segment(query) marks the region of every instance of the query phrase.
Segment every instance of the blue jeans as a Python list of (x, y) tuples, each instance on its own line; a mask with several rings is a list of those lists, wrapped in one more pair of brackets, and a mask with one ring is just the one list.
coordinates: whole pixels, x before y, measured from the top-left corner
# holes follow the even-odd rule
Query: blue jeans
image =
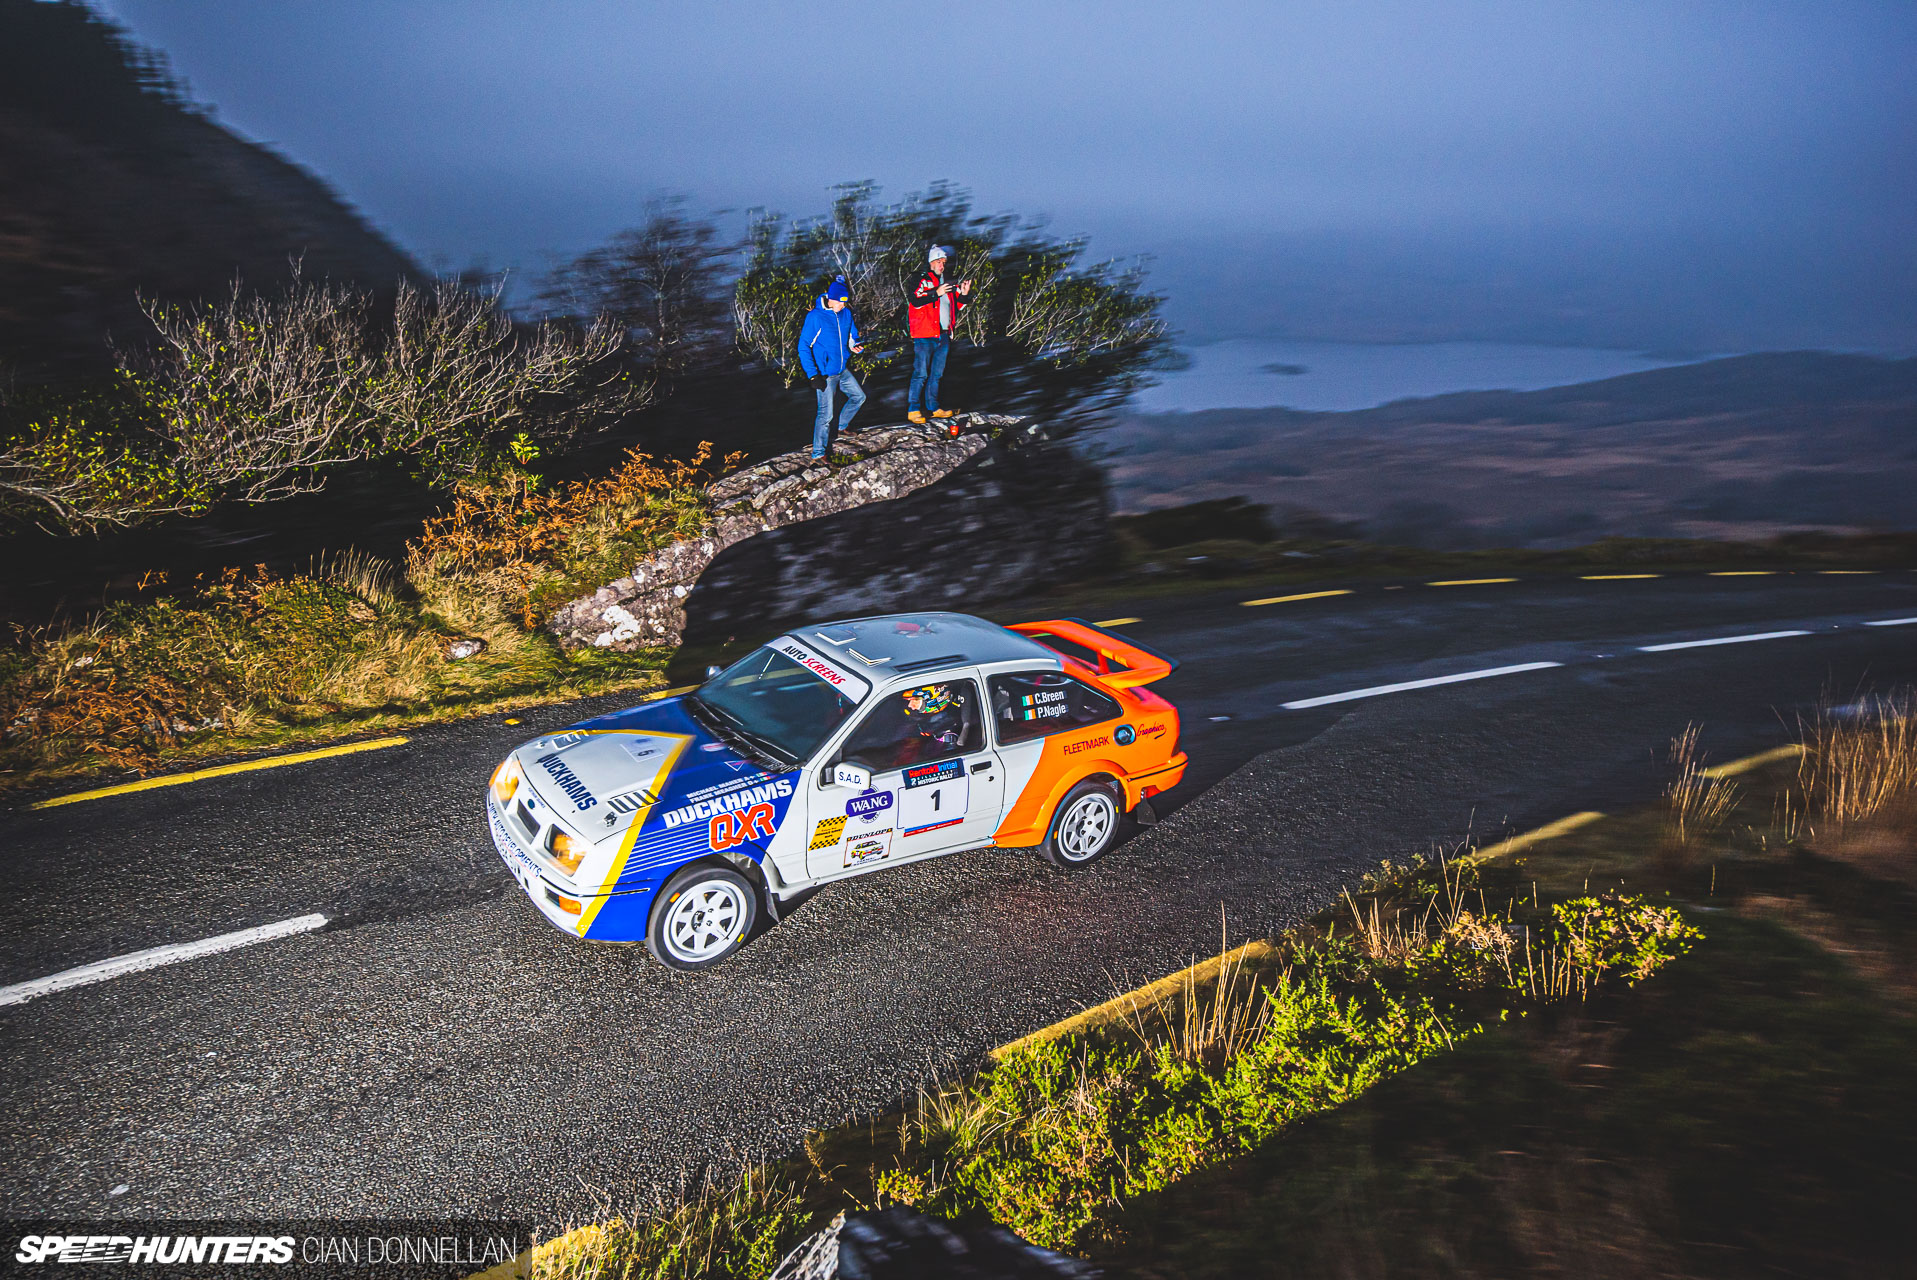
[(951, 342), (949, 337), (913, 339), (913, 367), (908, 396), (907, 411), (918, 409), (923, 395), (923, 411), (928, 415), (938, 408), (938, 385), (946, 364)]
[(835, 389), (844, 393), (845, 401), (838, 418), (838, 431), (844, 432), (865, 401), (866, 395), (851, 370), (847, 369), (837, 375), (828, 375), (827, 387), (816, 390), (817, 410), (813, 432), (812, 457), (821, 458), (825, 456), (831, 440), (832, 402)]

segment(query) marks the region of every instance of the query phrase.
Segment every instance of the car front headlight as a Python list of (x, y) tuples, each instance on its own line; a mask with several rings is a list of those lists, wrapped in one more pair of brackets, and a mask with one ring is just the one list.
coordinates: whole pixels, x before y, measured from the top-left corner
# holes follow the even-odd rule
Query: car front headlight
[(570, 876), (577, 870), (587, 851), (585, 842), (575, 838), (554, 827), (549, 835), (548, 850), (553, 861)]
[(491, 793), (497, 803), (503, 806), (512, 799), (522, 779), (522, 772), (516, 759), (508, 758), (496, 770), (490, 782)]

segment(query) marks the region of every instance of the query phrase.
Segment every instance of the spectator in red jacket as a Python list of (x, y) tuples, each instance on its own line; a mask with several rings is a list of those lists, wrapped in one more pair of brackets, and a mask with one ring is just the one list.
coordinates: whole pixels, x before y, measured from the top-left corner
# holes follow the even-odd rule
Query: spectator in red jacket
[(952, 332), (966, 304), (973, 283), (969, 279), (954, 285), (943, 278), (950, 251), (934, 244), (928, 252), (928, 269), (913, 287), (908, 300), (909, 333), (913, 343), (913, 369), (908, 396), (908, 421), (924, 424), (928, 418), (947, 419), (955, 417), (954, 411), (938, 407), (938, 385), (947, 362)]

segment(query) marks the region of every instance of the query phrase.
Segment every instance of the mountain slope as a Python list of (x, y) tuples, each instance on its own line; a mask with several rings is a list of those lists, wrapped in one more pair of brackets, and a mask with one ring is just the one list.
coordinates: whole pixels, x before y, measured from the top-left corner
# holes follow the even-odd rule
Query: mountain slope
[(74, 0), (0, 0), (0, 360), (27, 373), (98, 366), (107, 358), (106, 338), (135, 342), (145, 335), (138, 294), (185, 302), (223, 296), (236, 277), (262, 287), (287, 276), (290, 258), (302, 258), (305, 272), (389, 290), (401, 277), (420, 278), (420, 269), (313, 175), (267, 149), (231, 133), (190, 101), (159, 58)]
[(1813, 352), (1750, 355), (1529, 392), (1465, 392), (1347, 412), (1248, 409), (1126, 416), (1102, 436), (1120, 510), (1133, 511), (1242, 494), (1295, 518), (1307, 512), (1359, 526), (1369, 538), (1454, 548), (1490, 545), (1572, 545), (1608, 535), (1761, 538), (1801, 529), (1852, 531), (1917, 528), (1917, 362)]

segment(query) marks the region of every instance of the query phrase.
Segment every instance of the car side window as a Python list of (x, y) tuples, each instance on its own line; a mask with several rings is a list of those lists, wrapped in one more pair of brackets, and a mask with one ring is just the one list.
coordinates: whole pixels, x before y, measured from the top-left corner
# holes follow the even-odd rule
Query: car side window
[(878, 700), (848, 738), (838, 759), (867, 767), (876, 774), (919, 764), (936, 762), (983, 749), (984, 735), (977, 683), (969, 679), (943, 681), (890, 694)]
[(1122, 712), (1115, 700), (1070, 676), (1058, 671), (1036, 671), (993, 676), (989, 679), (997, 738), (1001, 745), (1013, 744), (1117, 718)]

